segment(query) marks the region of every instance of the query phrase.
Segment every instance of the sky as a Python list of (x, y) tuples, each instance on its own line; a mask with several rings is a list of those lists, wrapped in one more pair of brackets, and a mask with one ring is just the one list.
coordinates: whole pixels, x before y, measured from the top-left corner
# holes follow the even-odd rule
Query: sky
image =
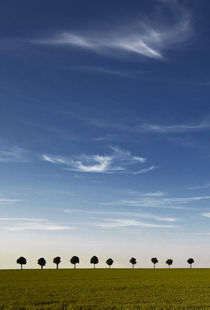
[(187, 267), (187, 258), (194, 257), (196, 267), (210, 267), (210, 108), (209, 103), (210, 85), (209, 62), (210, 43), (209, 36), (210, 22), (209, 15), (210, 5), (209, 1), (184, 0), (100, 1), (65, 0), (61, 1), (47, 0), (1, 1), (0, 8), (0, 228), (1, 233), (0, 248), (0, 268), (17, 268), (16, 260), (20, 255), (27, 258), (27, 268), (37, 268), (37, 258), (46, 257), (48, 268), (54, 268), (52, 261), (54, 256), (61, 256), (61, 268), (71, 268), (69, 260), (74, 254), (80, 257), (80, 268), (90, 267), (90, 257), (96, 254), (99, 258), (99, 267), (104, 268), (107, 257), (113, 258), (115, 267), (130, 268), (129, 259), (136, 256), (139, 268), (152, 268), (151, 257), (158, 257), (158, 268), (166, 268), (165, 260), (172, 257), (175, 267)]

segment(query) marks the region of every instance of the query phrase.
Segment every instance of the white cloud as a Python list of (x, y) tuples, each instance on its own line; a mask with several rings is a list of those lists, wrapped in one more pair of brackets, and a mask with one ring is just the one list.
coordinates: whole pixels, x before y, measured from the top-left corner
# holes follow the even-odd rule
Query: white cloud
[[(176, 45), (186, 41), (191, 37), (192, 31), (191, 17), (189, 11), (179, 5), (179, 10), (175, 10), (171, 7), (175, 22), (168, 24), (163, 24), (161, 16), (157, 21), (150, 17), (146, 21), (145, 17), (140, 17), (134, 24), (133, 19), (131, 24), (125, 25), (124, 24), (119, 27), (112, 26), (112, 30), (104, 31), (103, 29), (80, 33), (78, 32), (66, 32), (60, 33), (48, 38), (32, 41), (33, 43), (60, 46), (65, 46), (78, 48), (104, 54), (107, 53), (116, 57), (119, 53), (140, 55), (148, 58), (159, 59), (163, 58), (163, 55), (166, 50), (171, 48)], [(171, 6), (166, 5), (168, 9)]]
[(67, 230), (72, 230), (77, 228), (73, 226), (59, 225), (51, 222), (51, 221), (44, 219), (24, 218), (15, 218), (9, 217), (11, 218), (0, 218), (0, 220), (2, 223), (1, 229), (10, 231), (14, 231), (33, 230), (48, 230), (52, 231)]
[(146, 163), (146, 158), (139, 156), (133, 156), (130, 152), (126, 150), (122, 150), (117, 147), (111, 147), (112, 153), (108, 155), (81, 155), (76, 158), (68, 157), (70, 158), (53, 155), (49, 155), (43, 154), (41, 157), (42, 160), (49, 162), (53, 164), (61, 165), (67, 170), (79, 172), (92, 173), (109, 173), (120, 172), (138, 174), (147, 172), (152, 170), (156, 167), (154, 166), (140, 170), (137, 170), (140, 164)]
[(111, 211), (102, 210), (98, 210), (70, 209), (66, 209), (65, 208), (64, 213), (69, 214), (77, 214), (77, 213), (81, 214), (85, 214), (87, 218), (88, 215), (93, 216), (91, 215), (98, 216), (107, 216), (117, 216), (126, 217), (127, 220), (129, 216), (131, 218), (129, 219), (136, 218), (141, 218), (153, 220), (157, 221), (170, 222), (174, 222), (178, 220), (175, 218), (167, 217), (163, 217), (157, 216), (153, 214), (144, 213), (134, 212), (121, 211), (117, 211), (109, 210)]
[(1, 198), (0, 199), (0, 204), (8, 204), (16, 202), (19, 202), (23, 200), (15, 199)]
[(150, 228), (174, 228), (177, 226), (171, 225), (165, 225), (159, 224), (147, 223), (139, 221), (132, 219), (111, 219), (101, 223), (98, 223), (95, 225), (101, 228), (114, 228), (129, 227), (133, 227)]
[(210, 183), (208, 183), (198, 186), (196, 186), (188, 187), (189, 190), (195, 190), (206, 189), (210, 187)]
[(140, 125), (135, 128), (135, 130), (140, 132), (157, 133), (163, 134), (172, 133), (192, 132), (195, 131), (202, 131), (208, 129), (210, 129), (210, 124), (208, 123), (200, 123), (196, 124), (180, 124), (166, 125), (148, 124)]
[(145, 193), (143, 194), (144, 196), (155, 197), (160, 197), (165, 195), (165, 193), (160, 191), (156, 191), (158, 192)]
[(210, 213), (203, 213), (202, 216), (209, 218), (210, 218)]
[(206, 196), (186, 197), (161, 197), (156, 196), (152, 197), (152, 196), (149, 197), (142, 195), (141, 196), (134, 199), (122, 199), (117, 201), (102, 203), (105, 205), (110, 205), (138, 207), (161, 208), (177, 209), (181, 209), (194, 210), (192, 206), (188, 207), (183, 207), (183, 205), (187, 205), (191, 203), (203, 200), (209, 200), (210, 196)]
[(0, 221), (23, 221), (38, 222), (43, 222), (48, 220), (45, 219), (40, 219), (30, 218), (26, 218), (10, 217), (0, 217)]
[(70, 230), (74, 230), (75, 228), (76, 227), (64, 226), (60, 225), (46, 224), (36, 224), (33, 222), (31, 223), (23, 224), (19, 224), (11, 226), (5, 227), (5, 230), (11, 231), (15, 231), (32, 230), (44, 230), (53, 231)]
[(95, 73), (111, 75), (119, 77), (134, 78), (138, 74), (142, 72), (126, 72), (122, 71), (107, 67), (91, 66), (79, 66), (77, 67), (68, 67), (65, 69), (76, 71), (88, 73)]
[(151, 171), (157, 168), (157, 167), (153, 165), (147, 168), (142, 169), (138, 171), (134, 172), (134, 174), (143, 174)]
[(19, 147), (15, 146), (11, 147), (0, 147), (0, 163), (10, 162), (19, 163), (24, 163), (29, 161), (26, 150), (23, 149)]

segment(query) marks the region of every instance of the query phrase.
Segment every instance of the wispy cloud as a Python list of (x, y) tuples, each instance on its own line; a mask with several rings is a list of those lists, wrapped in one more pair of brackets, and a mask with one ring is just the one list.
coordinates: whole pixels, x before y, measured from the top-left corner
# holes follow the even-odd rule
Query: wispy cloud
[(12, 162), (17, 163), (24, 163), (29, 161), (28, 155), (26, 150), (25, 150), (21, 148), (16, 146), (10, 147), (1, 147), (0, 145), (0, 163)]
[(179, 209), (183, 209), (192, 210), (192, 206), (188, 207), (183, 207), (183, 205), (187, 205), (190, 203), (197, 202), (203, 200), (209, 200), (210, 196), (206, 196), (186, 197), (159, 197), (139, 195), (141, 196), (134, 199), (122, 199), (117, 201), (102, 203), (105, 205), (110, 205), (138, 207), (159, 208)]
[(163, 133), (180, 133), (185, 132), (202, 131), (208, 129), (210, 129), (210, 123), (209, 123), (201, 122), (203, 123), (193, 124), (180, 124), (166, 125), (148, 124), (141, 125), (136, 127), (136, 131), (137, 130), (144, 132), (159, 133), (165, 134)]
[(73, 226), (59, 225), (50, 221), (46, 219), (25, 218), (11, 218), (13, 217), (8, 218), (4, 217), (6, 218), (0, 218), (1, 223), (2, 221), (1, 229), (11, 231), (15, 231), (34, 230), (47, 230), (52, 231), (71, 230), (75, 229), (77, 228)]
[(0, 198), (0, 204), (8, 204), (23, 201), (19, 199), (14, 199), (4, 198)]
[(73, 71), (79, 71), (87, 73), (91, 73), (102, 74), (111, 75), (119, 77), (134, 78), (138, 74), (142, 72), (124, 72), (124, 71), (111, 68), (107, 67), (91, 66), (79, 66), (77, 67), (67, 67), (66, 69)]
[(140, 170), (139, 171), (138, 167), (146, 162), (146, 158), (141, 156), (132, 155), (129, 151), (125, 150), (121, 150), (120, 148), (116, 147), (110, 147), (113, 153), (106, 155), (81, 155), (77, 158), (73, 158), (61, 156), (43, 154), (41, 157), (42, 160), (49, 162), (53, 164), (62, 165), (66, 169), (72, 171), (90, 173), (113, 173), (115, 172), (139, 174), (154, 170), (155, 166), (151, 166), (151, 167)]
[(95, 225), (101, 228), (110, 229), (116, 228), (131, 227), (151, 228), (173, 228), (177, 227), (174, 225), (156, 224), (151, 223), (147, 223), (135, 220), (127, 219), (111, 219), (100, 223), (98, 223)]
[(44, 39), (34, 40), (31, 42), (38, 44), (45, 44), (49, 45), (73, 47), (103, 54), (107, 53), (116, 57), (116, 53), (131, 54), (141, 55), (142, 56), (155, 59), (159, 59), (163, 58), (164, 52), (168, 49), (172, 48), (175, 45), (180, 44), (188, 40), (192, 34), (192, 29), (191, 16), (189, 10), (181, 6), (175, 5), (179, 8), (174, 11), (174, 6), (172, 7), (165, 3), (166, 9), (171, 9), (171, 13), (173, 14), (173, 23), (165, 24), (164, 25), (162, 16), (159, 16), (158, 20), (150, 17), (146, 18), (142, 16), (134, 23), (133, 20), (130, 24), (118, 26), (119, 27), (113, 26), (111, 30), (105, 30), (101, 29), (92, 31), (76, 32), (66, 31)]
[(189, 190), (197, 190), (210, 188), (210, 183), (207, 183), (202, 185), (196, 186), (188, 187)]
[(137, 175), (138, 174), (143, 174), (151, 171), (157, 168), (158, 167), (153, 165), (147, 168), (145, 168), (135, 172), (133, 173)]
[(208, 213), (202, 213), (202, 216), (209, 218), (210, 218), (210, 212), (206, 212)]

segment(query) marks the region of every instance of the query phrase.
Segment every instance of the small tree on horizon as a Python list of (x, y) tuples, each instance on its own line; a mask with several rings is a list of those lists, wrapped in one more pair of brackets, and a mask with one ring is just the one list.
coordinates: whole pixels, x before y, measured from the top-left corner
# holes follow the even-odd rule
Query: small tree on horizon
[(56, 265), (56, 269), (58, 269), (58, 266), (61, 262), (61, 258), (58, 256), (53, 259), (53, 263), (57, 264)]
[(106, 261), (106, 263), (109, 267), (109, 270), (112, 265), (113, 263), (114, 262), (112, 258), (108, 258)]
[(95, 265), (99, 263), (98, 257), (97, 256), (93, 256), (90, 260), (90, 264), (93, 264), (94, 265), (94, 269), (95, 269)]
[(70, 263), (74, 265), (74, 269), (76, 269), (76, 263), (77, 265), (80, 261), (79, 262), (79, 257), (75, 256), (74, 256), (70, 259)]
[(21, 257), (18, 258), (16, 262), (17, 262), (17, 264), (21, 265), (21, 270), (24, 268), (22, 266), (27, 264), (27, 262), (26, 258), (25, 258), (21, 256)]
[(155, 269), (155, 265), (158, 263), (158, 259), (154, 257), (154, 258), (151, 259), (151, 261), (154, 265), (154, 269)]
[(132, 268), (134, 268), (134, 265), (137, 264), (136, 258), (132, 257), (130, 260), (131, 265), (132, 263)]
[(41, 267), (42, 270), (43, 268), (46, 264), (46, 260), (42, 257), (43, 258), (39, 258), (38, 261), (38, 265), (42, 266)]
[(173, 264), (173, 260), (172, 259), (168, 259), (167, 258), (166, 263), (169, 267), (170, 270), (170, 266)]
[(191, 269), (192, 267), (193, 262), (194, 264), (194, 259), (193, 258), (189, 258), (187, 261), (187, 262), (190, 266)]

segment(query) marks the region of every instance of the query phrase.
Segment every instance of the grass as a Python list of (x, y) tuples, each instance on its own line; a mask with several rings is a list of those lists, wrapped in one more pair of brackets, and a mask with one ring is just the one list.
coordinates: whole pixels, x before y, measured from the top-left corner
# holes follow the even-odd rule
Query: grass
[(210, 269), (155, 269), (157, 270), (149, 269), (98, 269), (94, 270), (82, 269), (74, 270), (63, 269), (59, 270), (0, 270), (0, 309), (13, 310), (31, 310), (40, 309), (47, 310), (71, 310), (75, 309), (80, 310), (92, 310), (96, 309), (104, 310), (108, 309), (113, 310), (128, 310), (139, 309), (161, 310), (184, 309), (188, 310), (203, 309), (210, 309)]

